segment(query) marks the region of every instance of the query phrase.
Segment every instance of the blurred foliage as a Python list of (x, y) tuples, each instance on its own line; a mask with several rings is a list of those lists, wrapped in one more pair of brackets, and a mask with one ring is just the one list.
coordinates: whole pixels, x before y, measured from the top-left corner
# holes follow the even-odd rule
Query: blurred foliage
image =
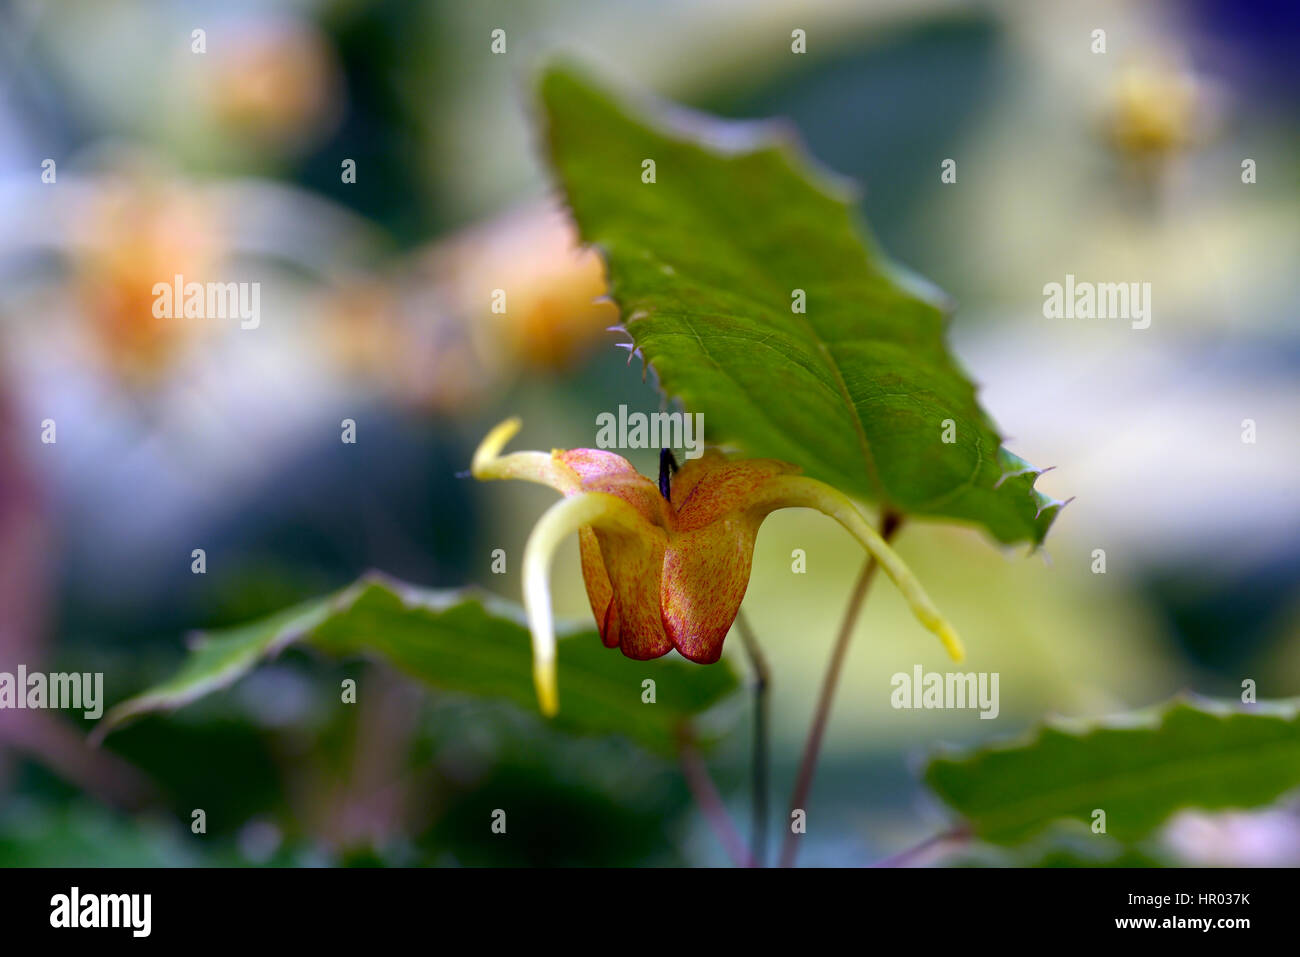
[(925, 781), (983, 839), (998, 843), (1016, 843), (1033, 836), (1053, 821), (1068, 818), (1087, 827), (1104, 825), (1104, 832), (1127, 844), (1148, 836), (1176, 811), (1190, 807), (1214, 810), (1252, 808), (1272, 802), (1300, 785), (1300, 723), (1294, 703), (1252, 706), (1249, 710), (1180, 700), (1158, 711), (1117, 716), (1105, 723), (1075, 722), (1068, 726), (1044, 726), (1028, 743), (986, 747), (964, 756), (935, 758), (925, 771)]

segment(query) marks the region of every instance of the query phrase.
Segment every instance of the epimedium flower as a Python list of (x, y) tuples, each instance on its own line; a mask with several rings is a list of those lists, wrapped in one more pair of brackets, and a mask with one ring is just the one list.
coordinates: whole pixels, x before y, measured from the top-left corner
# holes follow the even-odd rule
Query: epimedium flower
[(523, 554), (524, 604), (532, 639), (535, 684), (542, 713), (552, 716), (558, 709), (554, 624), (549, 595), (549, 568), (556, 549), (570, 533), (578, 533), (584, 583), (603, 643), (635, 659), (657, 658), (675, 649), (690, 661), (716, 663), (747, 588), (756, 534), (765, 516), (780, 508), (803, 507), (818, 510), (839, 522), (873, 557), (900, 590), (921, 624), (938, 636), (955, 661), (965, 654), (954, 630), (939, 613), (910, 570), (843, 493), (825, 483), (799, 474), (798, 466), (771, 459), (734, 459), (713, 448), (675, 470), (665, 450), (659, 484), (640, 474), (624, 457), (605, 450), (583, 449), (500, 453), (522, 424), (513, 417), (492, 429), (475, 452), (470, 473), (479, 480), (516, 479), (548, 485), (565, 496), (542, 515), (530, 535)]

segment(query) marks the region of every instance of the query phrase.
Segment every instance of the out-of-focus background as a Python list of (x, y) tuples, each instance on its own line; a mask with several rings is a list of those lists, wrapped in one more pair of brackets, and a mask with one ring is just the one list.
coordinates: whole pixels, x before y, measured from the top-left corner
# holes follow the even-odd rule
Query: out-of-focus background
[[(812, 799), (801, 864), (866, 865), (917, 843), (948, 826), (917, 780), (917, 765), (935, 746), (1014, 735), (1049, 714), (1092, 716), (1154, 703), (1184, 689), (1234, 698), (1249, 677), (1263, 699), (1300, 694), (1300, 63), (1293, 5), (1210, 0), (1089, 4), (726, 0), (151, 2), (67, 0), (0, 4), (0, 669), (103, 671), (110, 705), (174, 670), (188, 630), (238, 623), (346, 584), (371, 567), (432, 587), (473, 582), (517, 600), (517, 562), (493, 576), (491, 549), (515, 555), (551, 492), (458, 479), (485, 428), (511, 413), (526, 419), (518, 448), (594, 446), (598, 412), (660, 409), (657, 393), (615, 343), (599, 259), (578, 249), (537, 154), (528, 83), (539, 61), (562, 49), (606, 76), (726, 117), (788, 116), (820, 162), (863, 183), (862, 212), (890, 254), (955, 298), (951, 340), (1016, 454), (1055, 469), (1038, 486), (1072, 502), (1037, 555), (1003, 551), (973, 529), (911, 523), (897, 545), (967, 641), (971, 670), (1000, 672), (1001, 715), (891, 709), (889, 676), (945, 662), (889, 587), (871, 593), (847, 663)], [(67, 712), (0, 711), (0, 864), (233, 864), (724, 863), (674, 765), (644, 756), (619, 739), (567, 741), (515, 708), (428, 694), (380, 666), (291, 653), (226, 692), (85, 747), (89, 723)], [(859, 552), (838, 526), (808, 512), (779, 512), (763, 526), (746, 606), (773, 665), (774, 799), (779, 819)], [(1180, 815), (1147, 850), (1161, 862), (1300, 864), (1300, 811), (1287, 802), (1261, 814)], [(179, 275), (261, 283), (261, 323), (152, 318), (152, 285)], [(1043, 284), (1078, 278), (1152, 283), (1153, 323), (1043, 318)], [(710, 763), (739, 822), (747, 815), (748, 710), (740, 698)], [(550, 822), (527, 840), (493, 841), (483, 809), (507, 806)], [(574, 545), (557, 561), (557, 611), (589, 617)], [(362, 705), (337, 708), (339, 677), (359, 678)], [(489, 311), (493, 288), (511, 289), (508, 316)], [(339, 442), (344, 417), (358, 422), (357, 445)], [(808, 574), (791, 574), (791, 549), (807, 551)], [(206, 809), (208, 834), (190, 833), (192, 809)], [(191, 549), (206, 549), (207, 574), (191, 574)], [(806, 30), (807, 53), (790, 53), (793, 29)], [(957, 159), (957, 183), (939, 180), (946, 158)], [(507, 31), (504, 56), (489, 49), (496, 28)], [(57, 443), (41, 443), (45, 419), (57, 422)]]

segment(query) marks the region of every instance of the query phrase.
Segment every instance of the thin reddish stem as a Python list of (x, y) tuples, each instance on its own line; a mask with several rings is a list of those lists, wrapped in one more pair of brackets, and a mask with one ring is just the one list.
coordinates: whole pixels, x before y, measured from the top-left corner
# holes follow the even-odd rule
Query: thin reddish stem
[(734, 865), (738, 867), (748, 867), (753, 865), (752, 857), (736, 829), (705, 764), (685, 733), (679, 741), (678, 755), (686, 782), (696, 803)]
[(755, 709), (752, 754), (752, 821), (751, 850), (754, 866), (766, 867), (769, 794), (769, 767), (768, 704), (770, 681), (770, 672), (766, 659), (742, 607), (735, 621), (753, 669), (754, 705)]
[(967, 827), (961, 826), (936, 835), (879, 862), (875, 866), (881, 868), (894, 868), (910, 866), (913, 862), (927, 853), (945, 844), (963, 842), (971, 838), (971, 832)]
[[(813, 722), (806, 741), (795, 786), (792, 794), (780, 861), (782, 867), (793, 867), (798, 851), (800, 835), (790, 826), (795, 810), (806, 810), (823, 738), (843, 664), (864, 599), (879, 565), (874, 557), (868, 559), (858, 577), (851, 594), (823, 681)], [(894, 537), (903, 519), (896, 513), (887, 511), (882, 515), (880, 536), (887, 542)]]

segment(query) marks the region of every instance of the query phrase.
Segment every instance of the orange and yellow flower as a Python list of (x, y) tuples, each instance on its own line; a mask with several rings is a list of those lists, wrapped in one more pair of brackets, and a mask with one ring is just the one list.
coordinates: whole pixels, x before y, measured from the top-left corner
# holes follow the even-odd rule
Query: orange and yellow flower
[(798, 467), (772, 459), (733, 459), (712, 448), (656, 484), (616, 453), (591, 449), (500, 453), (522, 424), (513, 418), (492, 429), (476, 451), (470, 472), (479, 480), (518, 479), (548, 485), (565, 496), (541, 517), (526, 543), (523, 560), (524, 602), (533, 642), (535, 684), (543, 713), (557, 712), (554, 627), (549, 595), (549, 567), (556, 548), (570, 533), (578, 532), (586, 591), (604, 644), (638, 660), (659, 657), (674, 649), (693, 662), (716, 663), (747, 588), (755, 539), (763, 519), (776, 508), (799, 507), (815, 508), (835, 519), (859, 541), (902, 592), (919, 621), (938, 636), (955, 660), (964, 654), (959, 640), (907, 567), (845, 495), (827, 484), (798, 474)]

